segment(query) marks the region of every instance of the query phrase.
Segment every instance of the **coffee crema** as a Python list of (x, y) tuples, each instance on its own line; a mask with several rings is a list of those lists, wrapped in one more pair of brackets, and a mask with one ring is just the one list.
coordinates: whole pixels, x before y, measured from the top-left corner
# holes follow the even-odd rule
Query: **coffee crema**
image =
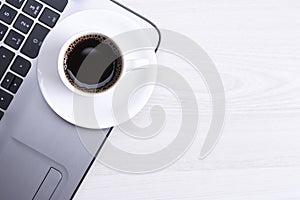
[(112, 87), (119, 79), (121, 75), (123, 66), (123, 60), (121, 56), (121, 53), (117, 45), (109, 37), (99, 34), (88, 34), (78, 38), (70, 44), (64, 55), (63, 65), (65, 74), (69, 82), (77, 89), (84, 92), (91, 93), (100, 93), (106, 91)]

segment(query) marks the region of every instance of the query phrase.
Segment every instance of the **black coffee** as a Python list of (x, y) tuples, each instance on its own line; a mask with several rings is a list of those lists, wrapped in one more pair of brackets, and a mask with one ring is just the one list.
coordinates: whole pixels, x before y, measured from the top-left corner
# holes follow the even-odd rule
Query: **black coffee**
[(103, 35), (97, 34), (90, 34), (81, 37), (76, 40), (70, 44), (68, 49), (65, 54), (64, 59), (64, 68), (65, 74), (71, 84), (76, 88), (82, 91), (92, 93), (98, 93), (106, 91), (110, 88), (117, 82), (120, 77), (122, 70), (123, 62), (120, 51), (116, 44), (112, 40), (107, 37)]

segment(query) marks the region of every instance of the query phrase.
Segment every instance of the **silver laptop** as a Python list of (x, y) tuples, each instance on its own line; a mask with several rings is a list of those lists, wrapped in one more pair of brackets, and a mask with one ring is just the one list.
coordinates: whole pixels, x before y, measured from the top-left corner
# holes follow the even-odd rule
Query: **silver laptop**
[[(52, 110), (44, 99), (39, 87), (37, 77), (37, 62), (42, 42), (61, 20), (78, 11), (91, 8), (111, 9), (134, 18), (146, 27), (155, 26), (150, 21), (115, 1), (102, 0), (0, 0), (0, 7), (0, 135), (0, 200), (61, 199), (72, 199), (92, 164), (106, 139), (112, 130), (112, 128), (94, 131), (89, 129), (80, 128), (65, 121)], [(88, 134), (93, 144), (93, 149), (86, 149), (77, 133), (78, 129)]]

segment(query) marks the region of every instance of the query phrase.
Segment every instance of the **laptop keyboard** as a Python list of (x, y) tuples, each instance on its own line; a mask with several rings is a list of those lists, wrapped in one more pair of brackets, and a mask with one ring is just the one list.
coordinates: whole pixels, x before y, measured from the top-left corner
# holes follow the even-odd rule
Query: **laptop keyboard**
[(1, 120), (13, 99), (23, 82), (31, 67), (31, 59), (34, 59), (38, 56), (40, 48), (45, 38), (51, 29), (56, 25), (61, 13), (65, 8), (69, 0), (7, 0), (0, 3), (0, 82), (0, 120)]

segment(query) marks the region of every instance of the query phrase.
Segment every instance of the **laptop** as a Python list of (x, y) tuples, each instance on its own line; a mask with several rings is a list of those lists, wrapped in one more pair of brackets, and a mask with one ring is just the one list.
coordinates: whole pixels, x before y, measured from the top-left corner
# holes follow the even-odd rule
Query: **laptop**
[[(52, 31), (60, 21), (77, 12), (90, 9), (107, 9), (123, 14), (139, 23), (141, 27), (157, 29), (154, 24), (145, 18), (115, 1), (101, 0), (0, 0), (0, 7), (0, 199), (7, 200), (42, 200), (47, 199), (60, 200), (72, 199), (93, 163), (105, 141), (111, 132), (112, 128), (97, 130), (77, 127), (57, 115), (46, 102), (40, 90), (37, 78), (37, 64), (41, 47), (48, 34)], [(87, 134), (92, 142), (92, 148), (86, 149), (78, 135), (78, 130)]]

